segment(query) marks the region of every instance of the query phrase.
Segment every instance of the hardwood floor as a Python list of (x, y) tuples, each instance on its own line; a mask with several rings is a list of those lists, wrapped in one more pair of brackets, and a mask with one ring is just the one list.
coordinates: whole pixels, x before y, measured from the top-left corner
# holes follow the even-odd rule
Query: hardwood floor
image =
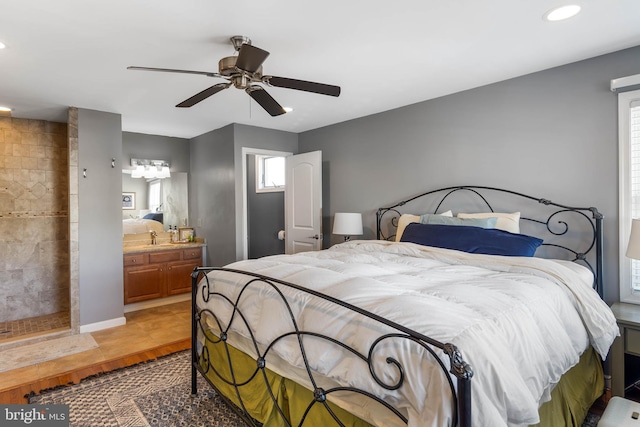
[(25, 367), (0, 373), (0, 404), (27, 403), (27, 396), (32, 393), (36, 394), (43, 390), (63, 385), (78, 383), (81, 379), (97, 374), (110, 371), (150, 360), (182, 350), (190, 348), (191, 326), (191, 301), (186, 301), (124, 314), (127, 320), (126, 325), (90, 333), (98, 344), (98, 348)]

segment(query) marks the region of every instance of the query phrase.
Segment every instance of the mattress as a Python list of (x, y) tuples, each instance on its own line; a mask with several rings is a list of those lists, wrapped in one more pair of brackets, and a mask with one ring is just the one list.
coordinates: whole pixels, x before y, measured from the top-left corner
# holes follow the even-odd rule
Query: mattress
[[(479, 255), (402, 243), (375, 241), (356, 241), (337, 245), (328, 250), (242, 261), (227, 266), (299, 284), (362, 308), (440, 341), (455, 344), (474, 371), (472, 382), (473, 425), (510, 426), (535, 424), (539, 421), (538, 408), (549, 399), (552, 391), (562, 375), (578, 362), (582, 353), (591, 345), (603, 359), (618, 331), (613, 313), (591, 288), (592, 276), (586, 268), (564, 262), (532, 258)], [(452, 412), (450, 396), (442, 386), (437, 367), (424, 364), (425, 354), (401, 343), (392, 350), (412, 380), (410, 386), (399, 390), (385, 390), (369, 377), (355, 374), (357, 361), (313, 343), (305, 347), (314, 371), (329, 384), (351, 384), (380, 396), (406, 414), (409, 426), (442, 426), (451, 423)], [(353, 313), (292, 289), (281, 289), (292, 302), (292, 316), (302, 329), (317, 329), (355, 347), (368, 348), (384, 329), (379, 325), (365, 323)], [(248, 354), (252, 354), (249, 328), (253, 331), (260, 345), (266, 345), (290, 326), (289, 312), (277, 308), (278, 297), (273, 287), (256, 284), (244, 290), (240, 305), (247, 321), (232, 324), (233, 345)], [(296, 342), (281, 340), (267, 359), (270, 370), (311, 389)], [(211, 272), (215, 279), (212, 290), (219, 290), (234, 299), (239, 294), (243, 281), (228, 272)], [(385, 382), (394, 383), (398, 373), (385, 363), (386, 354), (381, 353), (373, 365)], [(212, 310), (223, 320), (232, 313), (229, 305), (213, 298), (206, 305), (199, 294), (197, 304)], [(338, 404), (368, 422), (377, 421), (378, 413), (361, 413), (361, 402), (346, 399)]]

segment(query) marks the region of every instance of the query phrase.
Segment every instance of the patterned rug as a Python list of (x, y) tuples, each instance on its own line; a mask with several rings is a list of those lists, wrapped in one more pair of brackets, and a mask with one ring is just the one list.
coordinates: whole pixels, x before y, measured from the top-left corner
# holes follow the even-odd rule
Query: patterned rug
[(40, 404), (69, 404), (70, 426), (85, 427), (109, 426), (118, 427), (149, 426), (207, 426), (220, 427), (245, 426), (243, 422), (222, 400), (198, 374), (198, 395), (192, 398), (190, 384), (190, 349), (146, 363), (89, 378), (76, 385), (58, 388), (30, 397), (29, 403)]
[[(43, 392), (39, 395), (29, 397), (29, 403), (40, 404), (69, 404), (70, 426), (83, 427), (107, 426), (112, 427), (157, 426), (199, 426), (228, 427), (245, 426), (243, 422), (198, 374), (198, 396), (192, 397), (190, 393), (190, 349), (146, 363), (89, 378), (74, 386), (66, 386)], [(589, 413), (582, 427), (596, 427), (599, 417)]]

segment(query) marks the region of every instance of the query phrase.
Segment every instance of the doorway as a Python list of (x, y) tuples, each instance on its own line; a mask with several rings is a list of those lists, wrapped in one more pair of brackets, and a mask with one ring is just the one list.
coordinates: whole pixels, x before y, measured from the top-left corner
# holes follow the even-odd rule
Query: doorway
[[(242, 154), (243, 203), (242, 212), (242, 233), (243, 259), (253, 258), (261, 254), (272, 255), (276, 253), (284, 254), (284, 241), (278, 240), (278, 230), (284, 230), (284, 192), (264, 193), (256, 194), (255, 190), (256, 184), (255, 174), (255, 156), (287, 157), (294, 153), (288, 152), (242, 147)], [(249, 250), (251, 228), (255, 234), (253, 240), (255, 247), (250, 257)], [(255, 197), (258, 201), (253, 200), (252, 205), (254, 210), (250, 219), (249, 210), (249, 198), (254, 199), (254, 196), (268, 196), (266, 197)], [(268, 206), (274, 206), (274, 212), (267, 211)], [(279, 202), (273, 201), (278, 198), (278, 193), (282, 197)], [(250, 168), (254, 170), (249, 178)], [(276, 209), (275, 203), (280, 203)]]
[[(259, 190), (259, 179), (262, 174), (260, 166), (264, 164), (265, 157), (249, 153), (247, 157), (247, 195), (248, 247), (248, 259), (255, 259), (260, 257), (285, 253), (285, 241), (278, 237), (279, 231), (285, 229), (284, 193), (283, 189)], [(283, 159), (283, 157), (270, 157), (274, 159)]]

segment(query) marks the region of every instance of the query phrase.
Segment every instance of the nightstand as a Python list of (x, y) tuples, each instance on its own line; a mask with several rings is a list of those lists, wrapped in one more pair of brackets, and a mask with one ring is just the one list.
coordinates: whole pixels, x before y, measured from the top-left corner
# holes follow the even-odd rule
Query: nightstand
[(611, 308), (617, 320), (618, 325), (620, 329), (620, 336), (615, 339), (611, 352), (612, 394), (636, 401), (640, 401), (640, 388), (634, 388), (633, 385), (640, 380), (640, 305), (621, 303), (615, 303)]

